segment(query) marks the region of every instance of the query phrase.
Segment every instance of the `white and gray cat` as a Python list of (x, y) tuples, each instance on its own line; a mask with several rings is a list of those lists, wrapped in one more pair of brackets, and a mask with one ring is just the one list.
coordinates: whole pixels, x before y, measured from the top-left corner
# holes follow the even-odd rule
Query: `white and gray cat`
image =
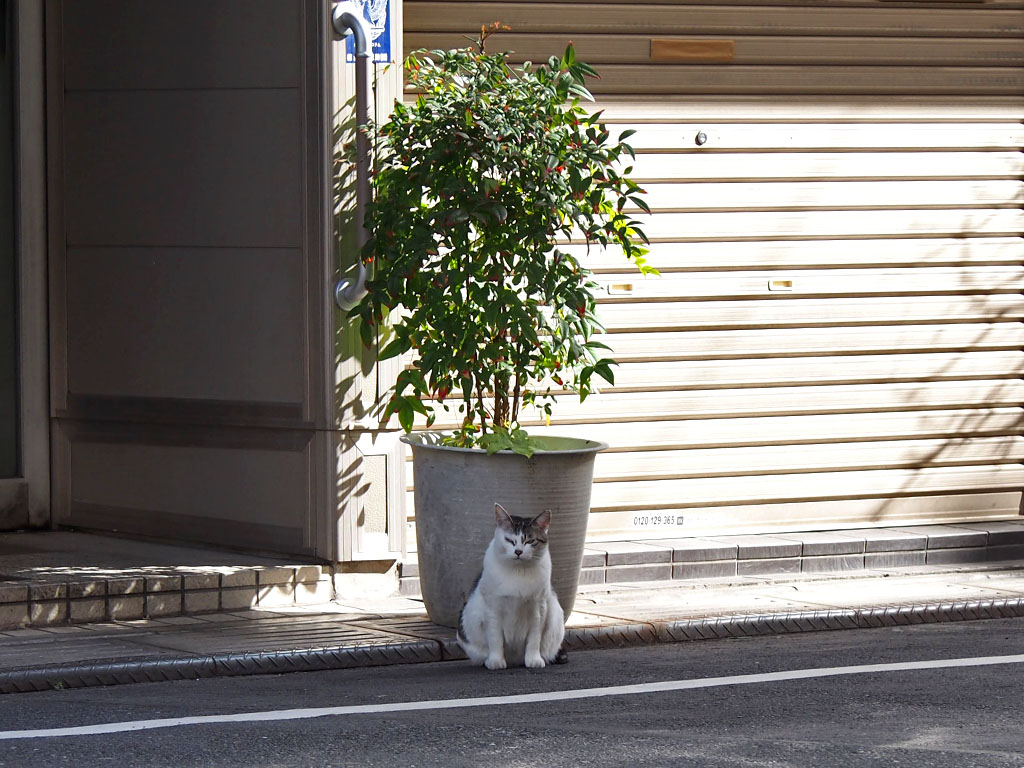
[(552, 663), (566, 663), (567, 657), (562, 645), (564, 637), (564, 614), (551, 585), (551, 561), (547, 543), (551, 512), (547, 510), (533, 518), (512, 516), (499, 504), (495, 504), (496, 530), (484, 556), (482, 571), (460, 614), (457, 641), (471, 661), (493, 670), (522, 665), (533, 668), (540, 668)]

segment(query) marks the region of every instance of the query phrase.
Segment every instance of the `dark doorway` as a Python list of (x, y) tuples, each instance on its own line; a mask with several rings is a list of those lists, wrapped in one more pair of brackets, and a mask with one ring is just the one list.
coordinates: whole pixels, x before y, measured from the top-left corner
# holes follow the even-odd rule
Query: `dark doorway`
[(14, 214), (13, 197), (14, 175), (13, 140), (13, 44), (12, 3), (0, 0), (0, 478), (14, 477), (18, 472), (17, 436), (18, 432), (16, 351), (16, 277), (14, 247)]

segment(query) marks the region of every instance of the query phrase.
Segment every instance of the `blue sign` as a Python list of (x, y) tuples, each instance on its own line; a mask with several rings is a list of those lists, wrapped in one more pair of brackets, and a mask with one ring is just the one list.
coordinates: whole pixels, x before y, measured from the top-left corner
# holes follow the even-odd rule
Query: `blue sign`
[[(356, 4), (360, 6), (371, 27), (371, 60), (376, 63), (392, 63), (391, 50), (391, 14), (392, 0), (355, 0)], [(352, 64), (355, 60), (353, 36), (349, 36), (346, 43), (346, 61)]]

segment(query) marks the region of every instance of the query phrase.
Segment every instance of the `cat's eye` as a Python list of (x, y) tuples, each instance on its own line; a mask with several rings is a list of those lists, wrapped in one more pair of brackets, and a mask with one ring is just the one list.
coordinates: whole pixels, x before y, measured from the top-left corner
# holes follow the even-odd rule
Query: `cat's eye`
[(530, 539), (525, 542), (528, 545), (532, 546), (536, 545), (537, 541), (534, 539)]
[(508, 537), (507, 536), (505, 540), (510, 544), (513, 544), (514, 546), (515, 542), (514, 539)]

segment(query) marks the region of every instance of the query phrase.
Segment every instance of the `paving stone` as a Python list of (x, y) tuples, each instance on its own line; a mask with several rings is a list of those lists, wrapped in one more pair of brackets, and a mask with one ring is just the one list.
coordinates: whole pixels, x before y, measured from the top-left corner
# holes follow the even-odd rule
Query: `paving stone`
[(260, 586), (257, 591), (257, 599), (259, 607), (274, 607), (294, 605), (295, 601), (294, 585), (287, 583), (282, 583), (277, 585), (265, 586)]
[(316, 583), (325, 579), (329, 579), (331, 575), (329, 569), (318, 566), (296, 566), (294, 569), (294, 578), (296, 583)]
[(421, 593), (419, 578), (414, 578), (406, 579), (400, 579), (398, 594), (404, 597), (419, 597)]
[(92, 632), (81, 625), (69, 626), (59, 626), (46, 627), (42, 630), (51, 636), (85, 636)]
[(42, 626), (65, 623), (69, 620), (68, 615), (69, 609), (67, 600), (34, 602), (29, 602), (29, 617), (31, 626)]
[(254, 571), (249, 569), (245, 569), (227, 573), (221, 573), (221, 587), (244, 587), (256, 585), (256, 575)]
[(695, 537), (691, 538), (670, 539), (659, 542), (644, 542), (652, 544), (657, 543), (672, 549), (672, 556), (673, 562), (692, 563), (721, 560), (736, 560), (738, 551), (738, 544), (712, 539)]
[(130, 633), (136, 630), (128, 625), (127, 622), (103, 621), (104, 622), (86, 623), (75, 625), (78, 628), (96, 633), (107, 634), (119, 634)]
[(145, 579), (141, 577), (137, 578), (115, 578), (106, 580), (106, 594), (113, 595), (138, 594), (145, 591)]
[(102, 621), (106, 616), (106, 598), (81, 598), (69, 600), (69, 620), (74, 623)]
[(49, 584), (32, 584), (29, 588), (29, 600), (36, 601), (66, 599), (68, 595), (67, 583), (51, 583)]
[(145, 617), (145, 598), (141, 595), (119, 595), (107, 596), (107, 612), (110, 619), (115, 620), (137, 619)]
[(760, 535), (737, 535), (739, 536), (707, 537), (715, 541), (727, 544), (735, 544), (737, 548), (737, 559), (742, 560), (762, 560), (766, 559), (799, 557), (803, 551), (800, 542), (780, 537)]
[(1024, 545), (1007, 545), (1005, 546), (990, 546), (986, 548), (987, 555), (986, 560), (990, 561), (1001, 561), (1008, 560), (1015, 561), (1024, 560)]
[(182, 589), (182, 576), (165, 576), (146, 577), (145, 582), (145, 588), (147, 592), (180, 592)]
[(615, 566), (640, 565), (658, 563), (670, 563), (672, 558), (672, 550), (668, 547), (637, 542), (602, 542), (590, 544), (588, 548), (593, 550), (602, 551), (606, 554), (606, 562), (609, 567)]
[(802, 544), (802, 556), (807, 557), (837, 555), (862, 554), (865, 550), (865, 541), (863, 537), (845, 535), (841, 532), (804, 532), (800, 533), (786, 534), (785, 538), (798, 541)]
[(184, 590), (217, 590), (220, 585), (220, 574), (216, 573), (190, 573), (182, 575), (182, 585)]
[(988, 560), (989, 554), (986, 547), (959, 547), (947, 549), (929, 549), (926, 554), (926, 565), (944, 565), (962, 563), (973, 563), (984, 562)]
[(956, 528), (962, 528), (974, 531), (982, 531), (988, 534), (987, 545), (993, 546), (1024, 545), (1024, 522), (1004, 521), (969, 523), (957, 524)]
[(220, 607), (220, 590), (203, 590), (201, 591), (185, 591), (183, 595), (183, 611), (187, 614), (217, 611)]
[(599, 568), (583, 568), (580, 573), (579, 586), (585, 586), (599, 584), (604, 584), (606, 576), (605, 568), (601, 567)]
[(106, 595), (106, 582), (102, 580), (89, 580), (91, 581), (73, 582), (67, 583), (67, 593), (69, 598), (73, 599), (102, 596)]
[(288, 617), (284, 619), (269, 619), (212, 626), (201, 622), (193, 629), (175, 629), (156, 638), (139, 638), (139, 643), (151, 643), (162, 648), (200, 654), (223, 653), (261, 653), (289, 650), (311, 650), (345, 646), (382, 647), (404, 643), (408, 638), (377, 630), (359, 623), (344, 623), (331, 619), (313, 618), (301, 621)]
[(215, 613), (195, 617), (202, 622), (216, 624), (227, 623), (246, 620), (244, 618), (231, 613)]
[(261, 568), (256, 571), (257, 582), (259, 586), (293, 584), (295, 580), (295, 576), (294, 569), (288, 568)]
[(241, 609), (247, 609), (257, 604), (257, 594), (255, 586), (251, 587), (246, 587), (221, 590), (221, 604), (222, 610), (234, 611)]
[(995, 522), (987, 524), (989, 535), (988, 542), (989, 546), (1016, 545), (1024, 545), (1024, 522)]
[(598, 567), (604, 567), (607, 563), (607, 556), (605, 552), (587, 548), (584, 551), (582, 566), (585, 568)]
[(976, 530), (949, 525), (934, 525), (930, 526), (902, 527), (896, 530), (927, 536), (927, 549), (946, 549), (960, 547), (984, 547), (988, 541), (988, 532)]
[(797, 557), (775, 557), (768, 559), (742, 559), (737, 561), (737, 576), (793, 574), (801, 572), (801, 559)]
[(148, 630), (157, 629), (163, 626), (161, 623), (154, 619), (142, 618), (144, 619), (131, 619), (119, 621), (119, 624), (130, 629), (139, 630)]
[(849, 554), (847, 555), (834, 555), (807, 557), (802, 558), (801, 565), (801, 571), (807, 573), (842, 572), (865, 569), (865, 559), (863, 554)]
[(29, 585), (16, 583), (0, 582), (0, 604), (11, 603), (19, 603), (27, 601), (29, 596)]
[(152, 618), (180, 614), (182, 611), (183, 602), (181, 592), (166, 592), (149, 594), (145, 596), (145, 608), (146, 616)]
[(651, 581), (670, 580), (672, 576), (672, 566), (669, 562), (664, 564), (648, 564), (609, 566), (605, 571), (605, 579), (607, 583), (621, 583), (641, 581)]
[(5, 631), (0, 634), (4, 637), (12, 640), (43, 639), (53, 637), (43, 630), (32, 628), (26, 628), (24, 629), (16, 629)]
[(886, 569), (924, 565), (926, 560), (926, 553), (922, 550), (914, 551), (869, 552), (865, 554), (865, 569)]
[(170, 626), (208, 626), (195, 617), (189, 616), (180, 615), (176, 616), (169, 616), (153, 620), (163, 625)]
[(927, 545), (927, 535), (914, 533), (904, 530), (881, 528), (879, 529), (866, 529), (843, 532), (849, 534), (863, 535), (865, 539), (865, 552), (886, 552), (924, 550)]
[(8, 603), (4, 604), (0, 604), (0, 629), (7, 630), (20, 628), (29, 624), (29, 607), (28, 603)]
[(368, 620), (357, 624), (361, 628), (368, 628), (376, 631), (408, 636), (420, 639), (427, 639), (445, 643), (454, 642), (455, 638), (455, 629), (434, 624), (425, 618), (417, 617), (399, 617)]
[(400, 564), (400, 575), (402, 578), (411, 577), (417, 577), (420, 575), (420, 571), (418, 561), (402, 561)]
[(673, 579), (702, 579), (737, 576), (737, 562), (734, 558), (724, 560), (714, 560), (702, 562), (677, 562), (673, 564)]
[(316, 582), (299, 583), (295, 584), (294, 599), (296, 604), (307, 604), (328, 602), (333, 599), (334, 594), (333, 583), (328, 577)]

